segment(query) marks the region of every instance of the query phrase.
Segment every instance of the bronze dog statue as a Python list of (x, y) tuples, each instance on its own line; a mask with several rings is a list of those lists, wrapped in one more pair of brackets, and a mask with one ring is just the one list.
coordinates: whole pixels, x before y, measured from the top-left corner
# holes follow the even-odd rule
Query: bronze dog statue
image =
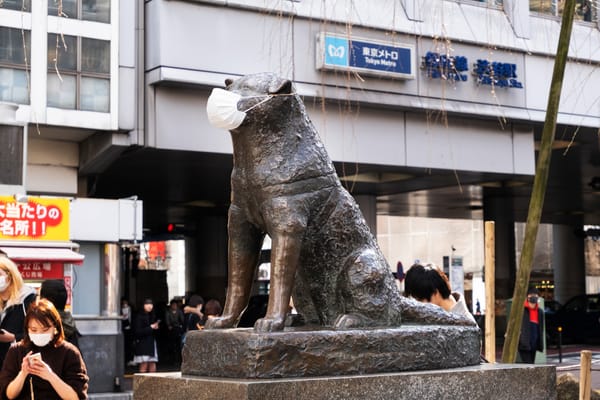
[[(220, 127), (229, 127), (233, 144), (233, 160), (231, 204), (228, 217), (228, 291), (222, 317), (208, 320), (206, 328), (234, 328), (248, 303), (265, 233), (272, 238), (270, 294), (266, 316), (255, 323), (255, 330), (265, 332), (283, 330), (291, 296), (298, 312), (307, 323), (339, 328), (400, 326), (401, 320), (448, 324), (471, 325), (466, 318), (448, 313), (436, 306), (420, 303), (402, 296), (398, 290), (389, 267), (352, 196), (342, 187), (333, 165), (291, 81), (270, 73), (261, 73), (226, 81), (226, 90), (236, 94), (233, 107), (242, 112), (236, 116), (224, 117)], [(221, 106), (209, 97), (209, 117)]]

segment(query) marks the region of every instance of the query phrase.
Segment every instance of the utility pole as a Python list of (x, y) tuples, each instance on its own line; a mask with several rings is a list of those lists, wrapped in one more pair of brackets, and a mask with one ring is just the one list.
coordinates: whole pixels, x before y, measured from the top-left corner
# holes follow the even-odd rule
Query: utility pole
[(547, 106), (546, 114), (536, 168), (536, 172), (530, 201), (525, 231), (524, 241), (517, 274), (511, 310), (507, 326), (506, 338), (503, 346), (502, 363), (515, 363), (524, 310), (523, 305), (526, 297), (532, 265), (537, 233), (541, 217), (549, 172), (553, 144), (556, 128), (556, 122), (564, 74), (566, 65), (575, 10), (576, 0), (566, 0), (563, 12), (560, 32)]

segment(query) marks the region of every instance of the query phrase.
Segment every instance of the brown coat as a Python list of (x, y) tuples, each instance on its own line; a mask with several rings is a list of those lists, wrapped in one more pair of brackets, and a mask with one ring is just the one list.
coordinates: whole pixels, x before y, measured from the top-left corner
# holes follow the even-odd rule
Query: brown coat
[[(11, 346), (7, 354), (0, 372), (0, 387), (2, 399), (7, 399), (6, 394), (6, 389), (9, 383), (16, 377), (20, 370), (23, 357), (31, 350), (34, 352), (40, 352), (42, 356), (42, 360), (65, 382), (74, 389), (80, 399), (87, 399), (88, 379), (85, 364), (78, 349), (71, 343), (64, 341), (62, 344), (56, 347), (49, 345), (39, 348), (33, 345), (26, 347), (20, 342)], [(36, 399), (61, 399), (51, 386), (50, 383), (36, 376), (32, 376), (32, 380), (34, 395)], [(30, 399), (30, 377), (27, 377), (23, 388), (17, 399)]]

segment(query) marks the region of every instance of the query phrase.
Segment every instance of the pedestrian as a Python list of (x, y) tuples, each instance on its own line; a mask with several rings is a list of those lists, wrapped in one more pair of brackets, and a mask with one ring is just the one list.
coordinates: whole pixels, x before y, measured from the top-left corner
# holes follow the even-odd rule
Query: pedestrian
[(156, 364), (158, 361), (158, 355), (155, 334), (159, 328), (160, 320), (157, 320), (153, 309), (153, 300), (148, 298), (144, 300), (143, 309), (135, 316), (134, 331), (135, 338), (134, 351), (134, 363), (139, 365), (139, 373), (152, 372), (156, 372)]
[(17, 399), (79, 399), (87, 398), (88, 378), (85, 364), (77, 347), (65, 340), (63, 328), (58, 311), (54, 305), (46, 299), (40, 299), (29, 307), (24, 323), (26, 331), (22, 340), (10, 347), (4, 361), (0, 375), (0, 388), (2, 388), (2, 398)]
[(206, 320), (220, 316), (222, 312), (222, 308), (220, 303), (218, 300), (214, 299), (209, 299), (204, 306), (204, 313), (205, 317), (204, 322), (204, 324)]
[(518, 347), (520, 358), (523, 363), (535, 363), (536, 351), (543, 351), (543, 334), (544, 311), (540, 308), (538, 303), (539, 295), (538, 289), (530, 288), (527, 293), (527, 297), (524, 304), (524, 310)]
[(171, 356), (173, 364), (179, 364), (181, 361), (181, 346), (182, 336), (184, 329), (184, 316), (183, 312), (179, 307), (179, 303), (175, 298), (170, 301), (169, 307), (165, 313), (165, 322), (167, 329), (167, 354)]
[(468, 309), (464, 300), (464, 296), (457, 292), (452, 292), (449, 281), (445, 273), (435, 266), (431, 265), (426, 266), (416, 263), (406, 272), (405, 279), (405, 295), (410, 296), (418, 301), (434, 304), (449, 312), (465, 316), (472, 320), (475, 324), (475, 319)]
[(186, 317), (185, 325), (186, 331), (193, 330), (198, 330), (203, 328), (205, 317), (203, 312), (204, 302), (203, 298), (199, 295), (196, 294), (191, 296), (188, 304), (184, 307), (185, 319)]
[(81, 335), (70, 312), (65, 310), (68, 294), (63, 279), (51, 279), (43, 281), (40, 287), (40, 297), (45, 298), (52, 302), (58, 311), (61, 319), (66, 340), (79, 348), (79, 344), (78, 339)]
[(36, 298), (36, 292), (34, 288), (24, 284), (22, 277), (15, 263), (3, 255), (0, 255), (0, 358), (0, 366), (3, 361), (10, 346), (13, 342), (21, 340), (24, 335), (24, 324), (26, 311), (29, 306)]
[(126, 366), (134, 365), (133, 360), (133, 343), (134, 339), (132, 329), (132, 312), (131, 308), (127, 299), (123, 297), (121, 300), (121, 326), (124, 339), (124, 361)]

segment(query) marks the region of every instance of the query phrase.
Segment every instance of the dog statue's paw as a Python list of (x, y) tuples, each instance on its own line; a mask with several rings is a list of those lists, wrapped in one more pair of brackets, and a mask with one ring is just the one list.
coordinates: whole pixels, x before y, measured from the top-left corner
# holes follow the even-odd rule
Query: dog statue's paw
[(205, 324), (204, 327), (206, 329), (222, 329), (233, 328), (235, 321), (232, 317), (227, 317), (223, 316), (221, 317), (217, 317), (208, 319)]
[(254, 326), (254, 330), (258, 332), (268, 332), (283, 331), (285, 323), (285, 318), (266, 318), (266, 317), (257, 320)]

